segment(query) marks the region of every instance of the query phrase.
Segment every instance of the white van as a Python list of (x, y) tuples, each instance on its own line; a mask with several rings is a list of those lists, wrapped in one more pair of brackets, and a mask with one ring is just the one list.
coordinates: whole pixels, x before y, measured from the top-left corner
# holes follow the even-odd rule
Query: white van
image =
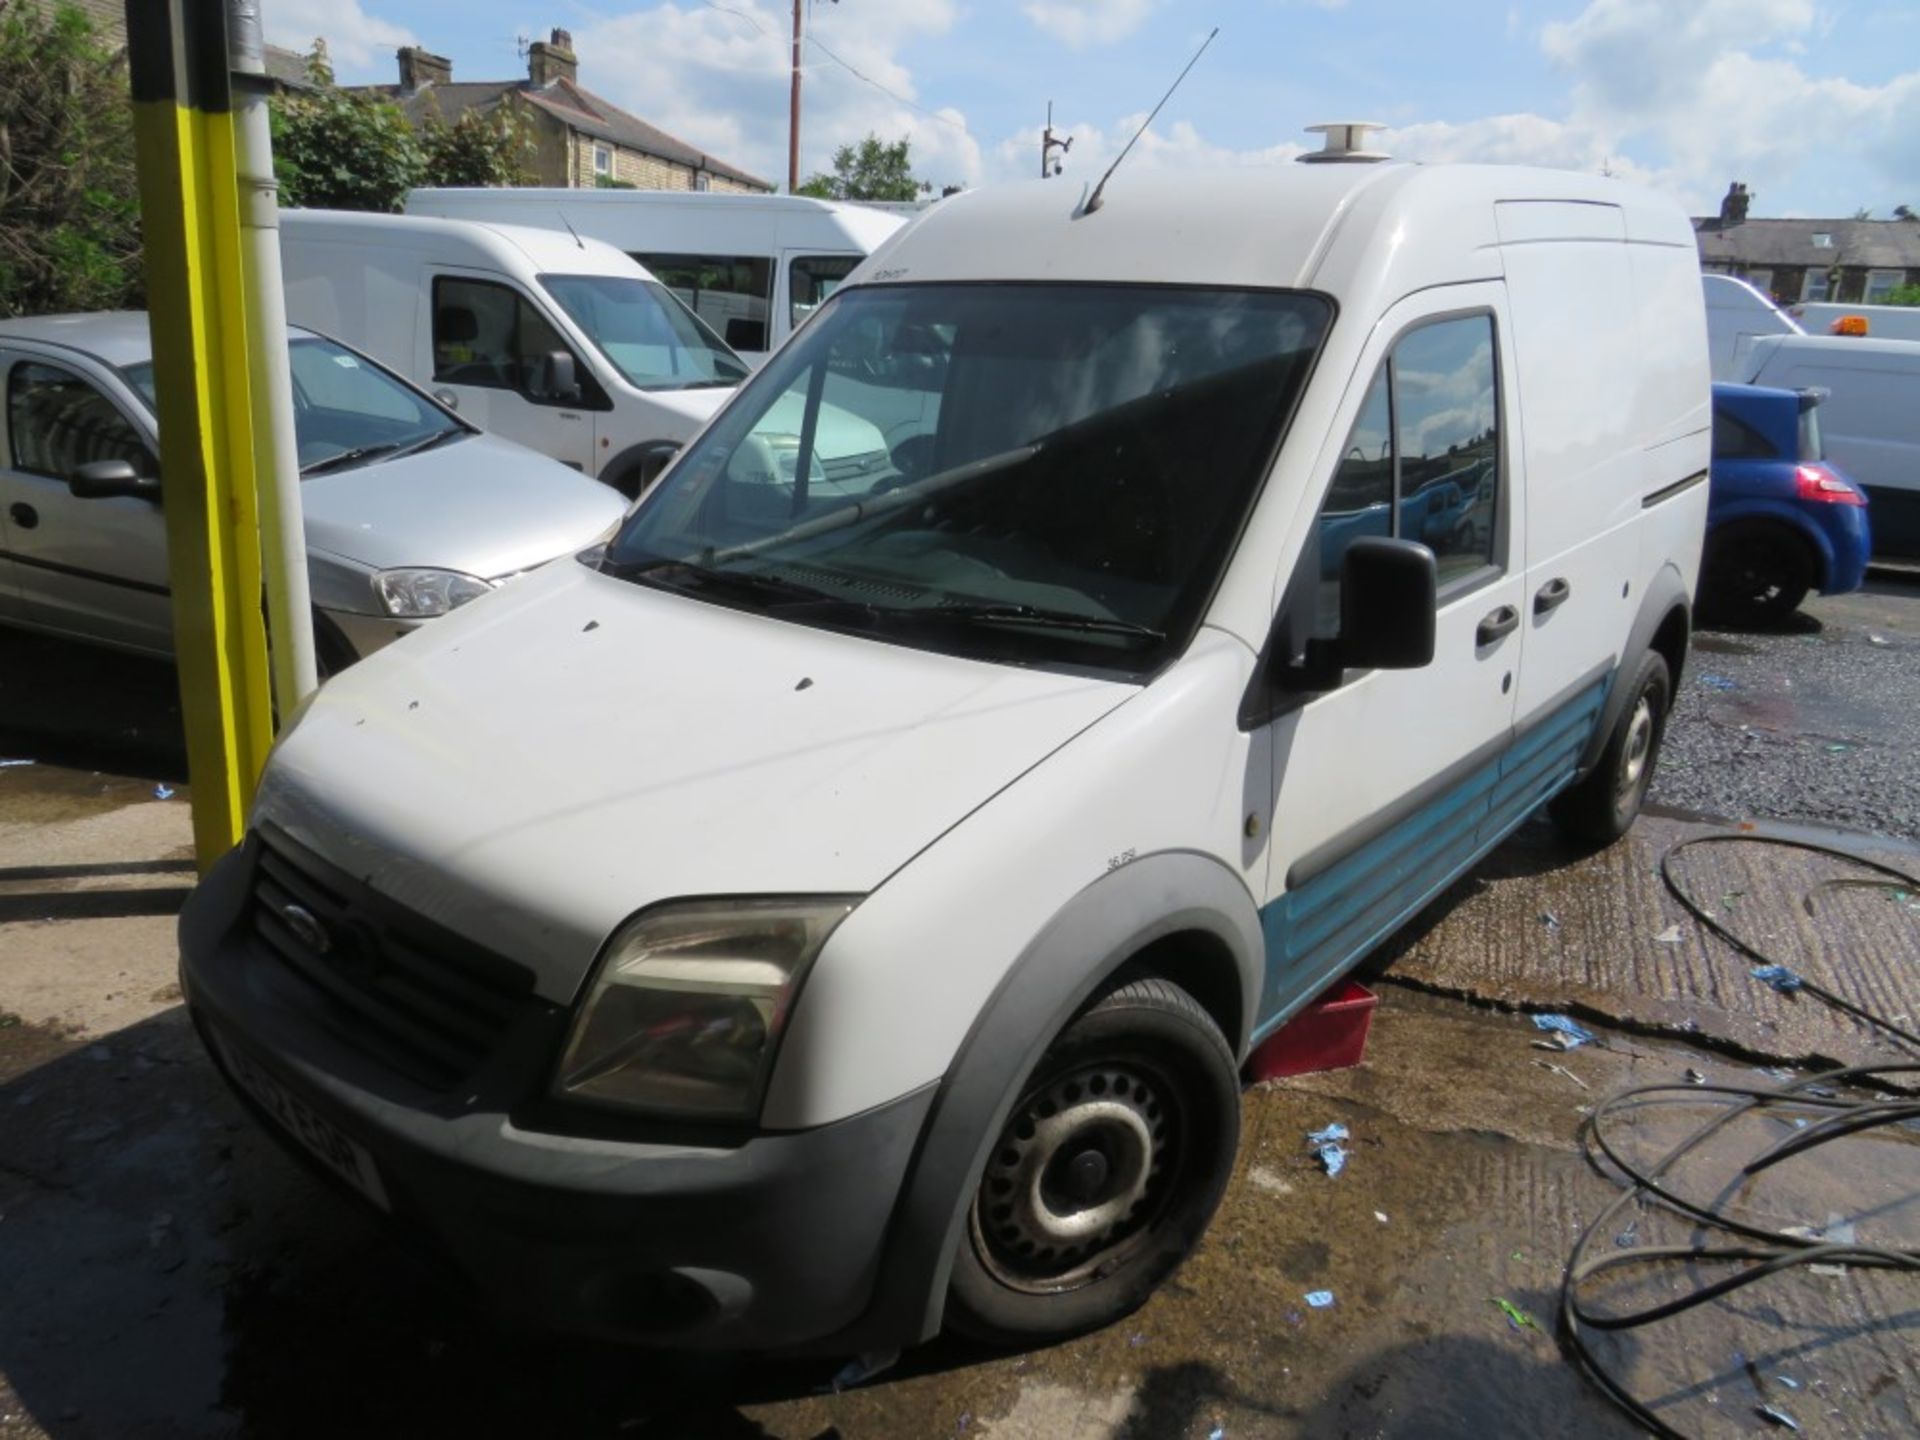
[(1702, 288), (1705, 296), (1712, 377), (1716, 380), (1737, 380), (1742, 346), (1757, 336), (1803, 334), (1800, 324), (1747, 281), (1726, 275), (1709, 273), (1702, 276)]
[[(1691, 224), (1671, 199), (1596, 177), (1509, 167), (1324, 164), (1220, 173), (1119, 171), (1095, 209), (1059, 180), (987, 188), (941, 202), (878, 254), (728, 403), (592, 561), (547, 567), (332, 681), (274, 751), (245, 842), (198, 887), (181, 920), (185, 996), (227, 1075), (273, 1128), (371, 1203), (432, 1234), (517, 1321), (688, 1346), (886, 1350), (942, 1329), (1031, 1343), (1109, 1321), (1142, 1302), (1196, 1245), (1235, 1165), (1241, 1060), (1542, 805), (1591, 842), (1621, 835), (1641, 805), (1685, 655), (1707, 503), (1710, 380)], [(766, 466), (763, 446), (832, 403), (890, 435), (886, 464), (855, 482)]]
[(1867, 323), (1866, 338), (1920, 341), (1920, 307), (1913, 306), (1850, 304), (1823, 302), (1808, 302), (1794, 308), (1801, 327), (1807, 333), (1819, 335), (1831, 334), (1834, 323), (1847, 318), (1857, 318)]
[(293, 210), (282, 213), (281, 252), (289, 320), (348, 342), (403, 373), (483, 429), (526, 445), (631, 495), (639, 493), (747, 375), (748, 367), (641, 267), (608, 245), (550, 230), (362, 213)]
[(515, 188), (420, 188), (408, 194), (407, 213), (558, 228), (568, 227), (626, 252), (668, 286), (741, 355), (757, 365), (873, 250), (906, 224), (909, 216), (861, 204), (783, 195), (742, 195), (696, 192)]
[(1787, 389), (1823, 389), (1830, 392), (1818, 411), (1824, 455), (1868, 493), (1874, 555), (1891, 557), (1920, 558), (1920, 342), (1825, 335), (1762, 338), (1748, 342), (1741, 381)]

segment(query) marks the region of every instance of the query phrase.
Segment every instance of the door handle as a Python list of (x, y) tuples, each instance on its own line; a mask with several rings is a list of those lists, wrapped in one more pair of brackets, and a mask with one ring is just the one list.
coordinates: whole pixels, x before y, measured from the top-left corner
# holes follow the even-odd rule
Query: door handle
[(16, 502), (9, 507), (9, 518), (22, 529), (34, 529), (40, 520), (34, 507), (23, 502)]
[(1533, 603), (1533, 613), (1537, 616), (1546, 615), (1570, 598), (1571, 590), (1569, 582), (1564, 577), (1556, 577), (1550, 580), (1537, 591)]
[(1476, 645), (1483, 648), (1491, 645), (1518, 628), (1520, 619), (1517, 609), (1510, 605), (1502, 605), (1483, 618), (1476, 631)]

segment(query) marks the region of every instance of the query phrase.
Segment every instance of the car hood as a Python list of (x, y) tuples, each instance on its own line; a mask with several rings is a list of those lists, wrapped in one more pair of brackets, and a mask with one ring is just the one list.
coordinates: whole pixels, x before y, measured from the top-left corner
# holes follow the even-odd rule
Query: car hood
[(534, 969), (542, 995), (569, 1000), (611, 931), (640, 908), (675, 897), (736, 894), (863, 894), (1061, 745), (1137, 692), (1134, 686), (960, 659), (818, 630), (616, 580), (563, 562), (467, 606), (332, 679), (274, 753), (254, 815), (436, 923)]
[(694, 423), (694, 428), (704, 424), (729, 399), (736, 393), (736, 386), (714, 386), (705, 388), (677, 390), (669, 389), (656, 389), (645, 392), (649, 399), (662, 408), (686, 417)]
[(533, 451), (490, 435), (474, 434), (413, 455), (314, 476), (300, 486), (308, 546), (375, 569), (414, 565), (451, 569), (490, 579), (510, 575), (588, 544), (620, 519), (626, 504), (615, 491)]

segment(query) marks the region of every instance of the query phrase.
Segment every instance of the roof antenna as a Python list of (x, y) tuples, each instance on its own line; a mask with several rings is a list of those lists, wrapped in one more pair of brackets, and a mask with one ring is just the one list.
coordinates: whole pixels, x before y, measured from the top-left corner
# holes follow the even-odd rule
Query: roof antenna
[(1100, 207), (1105, 184), (1150, 125), (1219, 32), (1216, 25), (1132, 138), (1102, 176), (1080, 212), (1084, 215), (1092, 213)]
[(563, 224), (575, 241), (578, 248), (585, 250), (584, 242), (563, 211), (556, 210), (556, 214), (561, 218)]

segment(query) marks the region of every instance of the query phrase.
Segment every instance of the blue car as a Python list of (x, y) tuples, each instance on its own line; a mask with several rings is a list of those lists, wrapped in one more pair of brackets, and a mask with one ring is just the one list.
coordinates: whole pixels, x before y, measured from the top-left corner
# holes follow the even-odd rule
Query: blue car
[(1715, 382), (1709, 513), (1700, 600), (1704, 612), (1744, 622), (1775, 622), (1795, 610), (1810, 590), (1830, 595), (1852, 591), (1861, 585), (1871, 547), (1867, 499), (1860, 487), (1823, 459), (1816, 409), (1827, 394), (1822, 390), (1793, 390)]

